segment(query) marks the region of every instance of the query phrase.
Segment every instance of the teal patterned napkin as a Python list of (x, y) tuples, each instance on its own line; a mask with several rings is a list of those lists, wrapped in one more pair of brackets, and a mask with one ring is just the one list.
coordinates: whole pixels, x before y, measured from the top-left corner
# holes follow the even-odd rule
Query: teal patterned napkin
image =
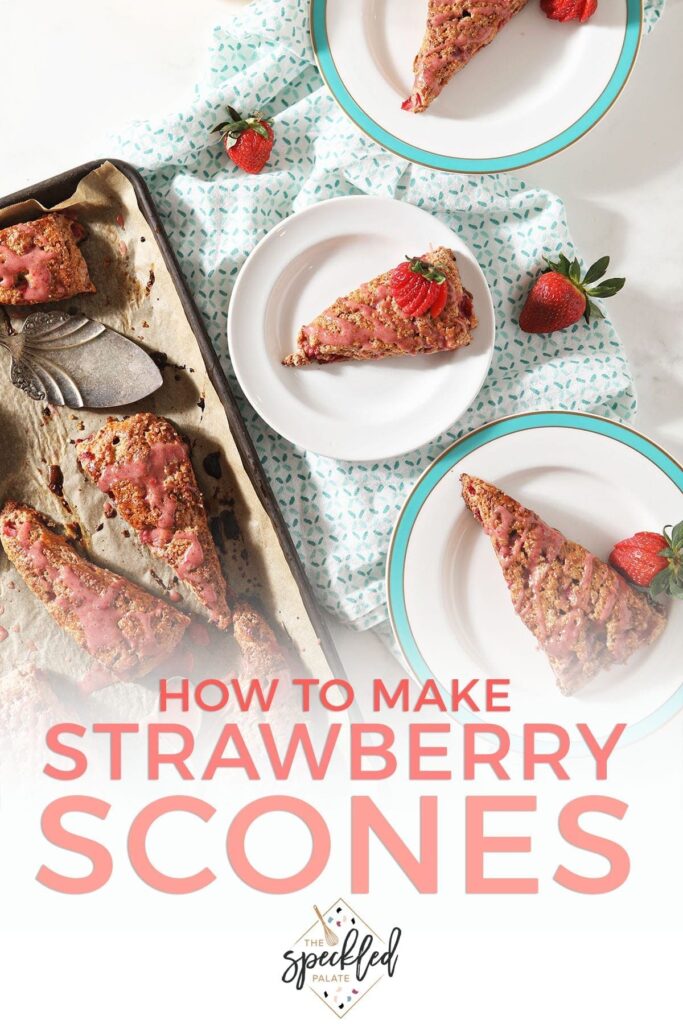
[[(545, 255), (573, 251), (564, 206), (556, 196), (508, 176), (469, 177), (428, 171), (387, 153), (359, 133), (333, 101), (315, 67), (308, 34), (308, 0), (255, 0), (240, 17), (214, 31), (209, 70), (190, 108), (158, 124), (135, 124), (117, 144), (119, 153), (142, 170), (156, 200), (173, 245), (239, 401), (244, 416), (308, 574), (323, 605), (344, 622), (362, 630), (385, 621), (384, 567), (392, 528), (401, 505), (418, 476), (449, 443), (475, 427), (500, 416), (540, 408), (580, 409), (627, 421), (635, 414), (636, 402), (630, 371), (618, 337), (609, 321), (530, 340), (515, 324), (520, 304)], [(230, 366), (226, 335), (226, 314), (234, 279), (253, 246), (281, 219), (323, 199), (361, 193), (393, 197), (429, 210), (454, 229), (473, 250), (491, 286), (498, 327), (494, 360), (482, 391), (462, 419), (432, 443), (401, 458), (372, 464), (341, 463), (297, 449), (271, 430), (255, 413), (240, 392)], [(224, 118), (226, 102), (244, 110), (262, 109), (275, 118), (276, 145), (267, 169), (259, 176), (247, 176), (228, 161), (211, 129)], [(658, 19), (664, 3), (651, 0), (645, 5), (648, 28)]]

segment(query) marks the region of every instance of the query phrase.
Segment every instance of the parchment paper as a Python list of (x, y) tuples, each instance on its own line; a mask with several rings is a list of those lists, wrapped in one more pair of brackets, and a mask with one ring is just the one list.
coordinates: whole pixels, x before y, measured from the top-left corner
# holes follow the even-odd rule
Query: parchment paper
[[(172, 585), (172, 573), (149, 553), (120, 518), (105, 518), (102, 493), (83, 478), (76, 464), (73, 441), (98, 428), (109, 415), (120, 416), (145, 409), (168, 417), (190, 442), (192, 462), (218, 537), (224, 571), (232, 593), (249, 597), (291, 641), (296, 669), (325, 680), (332, 676), (271, 522), (245, 470), (229, 428), (223, 406), (207, 376), (202, 355), (157, 244), (139, 208), (131, 184), (117, 168), (107, 162), (83, 179), (74, 195), (54, 209), (71, 209), (89, 233), (81, 248), (98, 292), (41, 308), (62, 308), (95, 318), (139, 342), (161, 365), (165, 384), (156, 394), (132, 407), (94, 413), (42, 406), (12, 386), (8, 379), (9, 355), (0, 349), (0, 503), (9, 498), (26, 501), (65, 526), (92, 560), (128, 577), (162, 597)], [(0, 552), (0, 624), (9, 634), (0, 645), (0, 674), (28, 661), (59, 674), (72, 685), (93, 667), (93, 660), (63, 633)], [(235, 642), (211, 627), (209, 648), (202, 646), (202, 668), (225, 674), (238, 672), (239, 656)], [(34, 217), (43, 208), (35, 201), (0, 210), (0, 227)], [(122, 711), (127, 704), (134, 715), (143, 711), (137, 684), (110, 686)], [(63, 498), (49, 489), (51, 466), (59, 466), (63, 476)], [(31, 309), (6, 309), (17, 327)], [(106, 689), (91, 696), (91, 702), (108, 701)], [(181, 608), (199, 610), (184, 593)]]

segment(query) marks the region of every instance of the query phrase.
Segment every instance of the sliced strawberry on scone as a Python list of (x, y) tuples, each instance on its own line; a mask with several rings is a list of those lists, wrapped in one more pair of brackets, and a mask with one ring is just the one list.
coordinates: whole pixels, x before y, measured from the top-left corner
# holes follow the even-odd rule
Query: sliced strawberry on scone
[(600, 672), (625, 663), (640, 649), (654, 642), (666, 627), (664, 608), (626, 583), (612, 567), (544, 522), (535, 512), (525, 507), (491, 483), (463, 473), (461, 479), (463, 500), (490, 540), (506, 582), (514, 609), (548, 657), (562, 693), (570, 695)]
[(373, 279), (334, 303), (300, 331), (297, 341), (298, 352), (285, 358), (284, 365), (296, 366), (345, 360), (368, 361), (393, 356), (428, 354), (455, 350), (469, 344), (478, 321), (473, 309), (472, 295), (463, 287), (454, 252), (442, 246), (419, 257), (408, 258), (397, 267)]
[(650, 532), (640, 532), (616, 544), (609, 558), (610, 564), (635, 585), (649, 590), (650, 596), (654, 598), (664, 595), (679, 599), (683, 598), (683, 521), (672, 528), (667, 526), (661, 534)]
[(567, 22), (573, 20), (578, 20), (583, 23), (589, 20), (597, 10), (599, 0), (541, 0), (541, 8), (548, 18), (562, 22)]

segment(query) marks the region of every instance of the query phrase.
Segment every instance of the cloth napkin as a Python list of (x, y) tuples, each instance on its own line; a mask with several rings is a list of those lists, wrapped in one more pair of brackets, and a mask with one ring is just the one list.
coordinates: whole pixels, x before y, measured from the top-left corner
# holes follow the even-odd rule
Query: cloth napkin
[[(137, 123), (117, 142), (118, 153), (142, 170), (232, 386), (299, 553), (323, 606), (345, 623), (364, 630), (386, 620), (384, 569), (392, 528), (400, 508), (418, 476), (447, 445), (475, 427), (507, 414), (544, 408), (587, 411), (626, 421), (635, 415), (636, 400), (629, 368), (616, 331), (608, 320), (529, 340), (515, 324), (521, 301), (547, 255), (573, 252), (564, 206), (558, 197), (507, 175), (471, 176), (432, 172), (389, 154), (357, 131), (332, 99), (315, 66), (308, 30), (308, 0), (254, 0), (241, 16), (214, 30), (207, 73), (190, 107), (158, 124)], [(305, 452), (285, 441), (260, 419), (241, 394), (229, 362), (225, 320), (232, 287), (241, 266), (257, 242), (280, 220), (322, 199), (361, 193), (397, 198), (435, 213), (469, 244), (486, 275), (494, 300), (497, 328), (495, 355), (485, 385), (471, 407), (453, 427), (429, 444), (405, 456), (385, 462), (349, 464)], [(227, 160), (212, 128), (224, 119), (226, 102), (242, 110), (262, 109), (275, 118), (276, 145), (266, 170), (258, 176), (246, 175)], [(662, 12), (663, 0), (645, 3), (646, 27), (651, 28)]]

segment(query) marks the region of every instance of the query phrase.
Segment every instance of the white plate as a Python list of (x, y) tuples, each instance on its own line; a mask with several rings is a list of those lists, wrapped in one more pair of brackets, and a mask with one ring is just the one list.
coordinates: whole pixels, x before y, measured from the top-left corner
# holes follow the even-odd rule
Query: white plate
[[(343, 460), (365, 461), (389, 458), (416, 448), (443, 432), (465, 412), (481, 388), (492, 358), (495, 331), (493, 306), (485, 277), (470, 250), (449, 228), (429, 214), (404, 202), (365, 196), (328, 200), (294, 215), (273, 229), (247, 259), (236, 283), (229, 310), (228, 331), (231, 360), (243, 392), (263, 419), (292, 443), (315, 453)], [(454, 249), (464, 285), (472, 294), (479, 323), (469, 347), (453, 353), (387, 359), (366, 363), (339, 363), (299, 368), (281, 366), (283, 357), (294, 351), (298, 330), (339, 297), (411, 256), (441, 245)]]
[(640, 530), (661, 531), (663, 525), (683, 520), (683, 469), (653, 443), (623, 426), (588, 415), (553, 412), (514, 417), (491, 424), (457, 442), (429, 468), (410, 496), (397, 522), (388, 567), (389, 603), (395, 634), (417, 679), (432, 676), (443, 684), (452, 678), (511, 678), (512, 713), (499, 715), (502, 724), (519, 734), (524, 722), (587, 722), (602, 736), (618, 722), (626, 722), (639, 736), (668, 718), (683, 705), (680, 639), (683, 629), (683, 602), (673, 602), (667, 629), (657, 643), (637, 653), (626, 665), (601, 674), (571, 698), (561, 696), (544, 653), (515, 613), (491, 543), (462, 501), (458, 476), (465, 471), (494, 483), (605, 560), (615, 542)]
[(427, 0), (311, 0), (312, 40), (320, 68), (333, 94), (349, 117), (376, 141), (405, 158), (449, 171), (496, 171), (514, 169), (550, 156), (574, 142), (602, 118), (620, 93), (635, 63), (641, 32), (642, 13), (640, 0), (611, 0), (600, 4), (597, 12), (586, 24), (553, 22), (544, 15), (537, 0), (531, 0), (469, 64), (449, 82), (429, 110), (417, 115), (401, 110), (401, 102), (412, 92), (412, 64), (425, 32)]

